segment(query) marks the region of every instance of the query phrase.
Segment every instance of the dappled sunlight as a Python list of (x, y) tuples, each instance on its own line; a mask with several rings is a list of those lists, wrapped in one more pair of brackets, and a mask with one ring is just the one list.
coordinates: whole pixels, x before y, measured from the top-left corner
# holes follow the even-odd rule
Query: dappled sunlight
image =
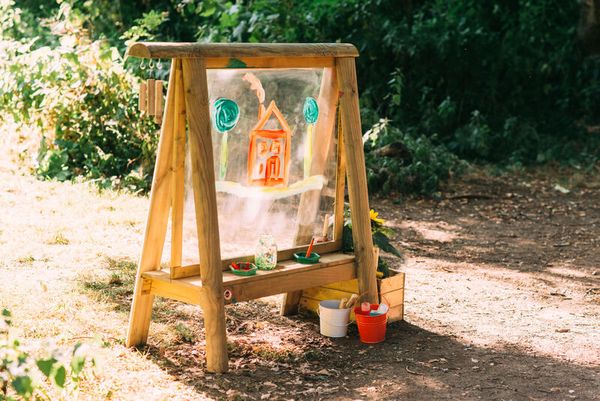
[[(588, 279), (589, 275), (583, 270), (577, 266), (573, 266), (568, 263), (564, 263), (559, 262), (557, 263), (549, 262), (546, 271), (554, 275), (567, 279), (577, 278), (582, 279)], [(595, 281), (600, 285), (600, 275)]]
[(417, 221), (407, 221), (402, 223), (397, 227), (403, 230), (413, 230), (424, 239), (426, 240), (438, 242), (450, 242), (460, 237), (460, 233), (462, 230), (461, 226), (452, 225), (442, 221), (433, 223)]
[[(11, 209), (0, 235), (0, 282), (11, 283), (0, 290), (0, 302), (19, 316), (17, 328), (34, 350), (43, 348), (49, 339), (65, 345), (79, 341), (103, 344), (94, 355), (98, 358), (97, 374), (83, 385), (84, 390), (98, 399), (114, 393), (125, 399), (182, 399), (215, 398), (258, 393), (282, 398), (290, 391), (307, 398), (317, 394), (356, 398), (395, 399), (426, 395), (464, 399), (489, 394), (508, 399), (524, 384), (505, 384), (534, 365), (545, 375), (531, 378), (541, 391), (527, 394), (544, 396), (553, 391), (581, 391), (573, 382), (592, 383), (597, 372), (590, 367), (598, 363), (597, 312), (592, 305), (582, 303), (593, 299), (577, 285), (591, 278), (576, 262), (550, 256), (540, 272), (523, 263), (519, 270), (496, 259), (473, 259), (473, 255), (492, 255), (502, 249), (493, 236), (484, 236), (449, 218), (414, 219), (407, 224), (390, 218), (384, 207), (374, 205), (397, 231), (400, 242), (412, 246), (401, 267), (406, 273), (406, 318), (410, 323), (391, 323), (385, 344), (370, 347), (359, 343), (355, 326), (350, 326), (348, 338), (333, 340), (320, 336), (316, 319), (285, 318), (278, 315), (280, 296), (226, 307), (231, 373), (220, 377), (204, 372), (205, 344), (203, 314), (198, 307), (156, 298), (150, 345), (134, 351), (123, 346), (147, 200), (108, 192), (101, 194), (85, 184), (63, 184), (39, 181), (26, 177), (4, 176), (2, 203)], [(529, 241), (514, 228), (500, 240), (519, 250), (518, 241)], [(535, 252), (535, 247), (524, 246), (523, 252)]]
[[(560, 294), (565, 288), (548, 287), (544, 290), (545, 296), (522, 287), (524, 283), (541, 273), (510, 273), (498, 270), (498, 266), (451, 263), (442, 260), (418, 258), (420, 260), (409, 260), (404, 266), (407, 276), (407, 319), (411, 322), (427, 328), (452, 327), (454, 332), (466, 341), (481, 346), (491, 346), (497, 342), (528, 348), (542, 355), (561, 355), (577, 363), (592, 364), (600, 362), (600, 350), (592, 344), (600, 343), (600, 333), (592, 329), (600, 324), (597, 313), (589, 314), (593, 309), (553, 294)], [(548, 297), (555, 298), (555, 302), (548, 303)], [(443, 281), (439, 280), (438, 275), (443, 275)], [(472, 274), (475, 268), (478, 275)]]

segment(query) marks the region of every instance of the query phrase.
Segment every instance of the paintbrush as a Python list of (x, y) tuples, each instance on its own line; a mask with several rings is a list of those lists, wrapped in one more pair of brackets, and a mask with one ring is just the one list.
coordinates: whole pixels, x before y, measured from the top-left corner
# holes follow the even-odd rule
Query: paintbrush
[(346, 302), (345, 307), (346, 308), (352, 308), (358, 300), (359, 298), (357, 294), (352, 294), (352, 295), (348, 301)]
[(315, 238), (313, 236), (310, 243), (305, 256), (307, 258), (309, 258), (312, 252), (313, 247), (315, 242)]

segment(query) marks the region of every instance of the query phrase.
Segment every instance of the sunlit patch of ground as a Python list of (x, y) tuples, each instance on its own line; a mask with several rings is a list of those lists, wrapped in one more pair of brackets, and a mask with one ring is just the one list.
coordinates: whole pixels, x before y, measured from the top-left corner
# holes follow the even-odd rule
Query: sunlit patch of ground
[(434, 223), (414, 221), (407, 221), (400, 224), (399, 228), (406, 230), (409, 229), (414, 230), (416, 234), (426, 240), (438, 242), (449, 242), (454, 240), (460, 236), (460, 227), (443, 222), (434, 222)]
[(389, 325), (386, 343), (369, 347), (358, 342), (356, 328), (350, 325), (348, 337), (336, 340), (321, 337), (316, 319), (278, 317), (279, 296), (226, 307), (231, 373), (222, 376), (204, 372), (205, 345), (202, 312), (197, 307), (157, 298), (148, 346), (134, 351), (123, 346), (136, 266), (147, 212), (147, 198), (109, 191), (101, 193), (87, 184), (43, 182), (3, 165), (0, 171), (0, 306), (12, 309), (18, 335), (30, 352), (41, 352), (49, 346), (66, 348), (82, 340), (90, 345), (99, 365), (81, 385), (80, 400), (317, 399), (408, 399), (415, 400), (594, 399), (600, 386), (600, 335), (600, 290), (596, 242), (600, 220), (597, 192), (580, 194), (568, 203), (556, 201), (550, 189), (541, 200), (519, 188), (504, 188), (498, 183), (475, 185), (470, 192), (483, 192), (498, 199), (417, 200), (399, 206), (385, 200), (371, 202), (399, 233), (394, 242), (403, 249), (404, 261), (390, 261), (406, 272), (406, 322)]

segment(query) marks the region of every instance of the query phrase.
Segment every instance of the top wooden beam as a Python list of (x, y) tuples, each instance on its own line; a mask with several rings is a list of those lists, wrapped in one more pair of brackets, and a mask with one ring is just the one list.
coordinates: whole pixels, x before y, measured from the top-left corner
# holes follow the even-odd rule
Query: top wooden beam
[(221, 58), (226, 57), (231, 58), (250, 57), (358, 57), (358, 51), (352, 44), (342, 43), (186, 43), (164, 42), (136, 42), (129, 46), (127, 55), (140, 58)]

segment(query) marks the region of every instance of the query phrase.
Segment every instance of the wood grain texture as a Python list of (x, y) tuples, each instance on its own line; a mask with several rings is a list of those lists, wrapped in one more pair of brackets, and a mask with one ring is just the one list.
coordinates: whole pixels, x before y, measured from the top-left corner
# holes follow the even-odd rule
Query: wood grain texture
[(225, 288), (231, 290), (233, 294), (232, 301), (245, 301), (278, 294), (285, 292), (289, 292), (299, 290), (333, 282), (340, 279), (351, 279), (356, 277), (356, 267), (354, 261), (345, 263), (308, 270), (298, 270), (290, 274), (275, 276), (271, 276), (267, 279), (255, 281), (245, 281), (236, 283), (225, 283)]
[(138, 42), (130, 45), (127, 52), (128, 56), (144, 58), (208, 58), (212, 57), (221, 58), (261, 57), (358, 57), (358, 51), (352, 44), (342, 43), (217, 43), (184, 43), (162, 42)]
[[(142, 248), (142, 252), (137, 271), (126, 341), (126, 346), (134, 346), (146, 343), (152, 312), (153, 296), (149, 294), (143, 294), (143, 281), (141, 277), (144, 272), (159, 269), (166, 235), (169, 214), (171, 178), (170, 169), (174, 135), (173, 131), (175, 92), (170, 86), (167, 95), (167, 106), (165, 112), (165, 118), (161, 130), (150, 197), (150, 204)], [(175, 70), (171, 67), (170, 80), (174, 82)]]
[(154, 119), (157, 124), (162, 124), (163, 102), (164, 101), (163, 94), (163, 85), (164, 85), (162, 80), (156, 80), (155, 83), (155, 92), (154, 90), (155, 102), (154, 109), (155, 119)]
[[(259, 270), (255, 276), (238, 276), (228, 272), (223, 274), (223, 288), (232, 290), (235, 298), (228, 302), (247, 300), (273, 295), (292, 290), (329, 284), (341, 279), (349, 280), (356, 277), (356, 268), (354, 255), (338, 253), (323, 255), (319, 264), (305, 265), (290, 260), (277, 265), (276, 269), (268, 271)], [(188, 302), (189, 299), (203, 300), (209, 302), (206, 292), (207, 288), (201, 278), (197, 276), (178, 279), (171, 279), (169, 271), (165, 270), (158, 270), (144, 273), (143, 278), (152, 282), (149, 292), (159, 295)], [(160, 293), (155, 284), (157, 280), (161, 282)]]
[(387, 278), (380, 280), (379, 289), (380, 294), (384, 294), (388, 292), (395, 291), (399, 289), (403, 289), (405, 282), (405, 274), (400, 272)]
[(205, 293), (203, 288), (196, 288), (198, 287), (191, 288), (187, 286), (180, 285), (175, 281), (168, 279), (168, 275), (164, 274), (159, 276), (150, 274), (151, 273), (158, 273), (156, 272), (148, 272), (145, 279), (151, 282), (149, 290), (152, 295), (163, 297), (195, 305), (201, 305), (206, 302), (204, 297)]
[(146, 113), (150, 116), (154, 116), (155, 114), (155, 91), (156, 87), (154, 79), (148, 79), (147, 82)]
[(362, 138), (355, 60), (351, 58), (337, 58), (336, 66), (340, 92), (340, 105), (341, 121), (344, 135), (343, 139), (344, 153), (346, 160), (346, 166), (352, 223), (354, 251), (357, 258), (359, 286), (360, 293), (365, 295), (364, 299), (372, 303), (378, 303), (378, 298), (376, 280), (376, 262), (374, 254), (369, 211), (370, 211), (363, 144)]
[(339, 115), (338, 122), (338, 141), (337, 146), (338, 150), (337, 157), (336, 186), (336, 198), (334, 207), (335, 211), (334, 216), (334, 240), (342, 241), (344, 222), (345, 194), (346, 184), (346, 161), (344, 149), (344, 137), (342, 124), (340, 123), (341, 115)]
[(175, 84), (174, 129), (174, 141), (171, 170), (172, 178), (172, 196), (171, 219), (171, 258), (170, 262), (172, 278), (177, 278), (174, 273), (177, 271), (175, 267), (181, 266), (182, 260), (183, 232), (184, 192), (185, 168), (186, 127), (185, 118), (185, 97), (183, 85), (182, 70), (182, 64), (180, 59), (174, 59), (173, 62), (176, 70), (175, 81), (171, 84)]
[(234, 68), (253, 69), (264, 69), (262, 68), (275, 69), (304, 68), (318, 68), (335, 67), (335, 62), (333, 57), (237, 57), (233, 58), (227, 57), (210, 57), (206, 59), (207, 69), (230, 69)]
[(380, 294), (380, 303), (384, 303), (391, 307), (404, 304), (404, 289), (402, 288), (395, 291), (391, 291), (384, 294)]
[(147, 89), (146, 82), (141, 82), (139, 86), (138, 108), (140, 112), (146, 112), (147, 100)]
[(207, 370), (213, 372), (225, 372), (228, 368), (228, 357), (227, 348), (220, 249), (213, 151), (211, 136), (207, 79), (205, 65), (203, 59), (183, 59), (183, 75), (191, 154), (192, 179), (194, 194), (200, 263), (200, 272), (206, 299), (202, 306), (205, 318)]

